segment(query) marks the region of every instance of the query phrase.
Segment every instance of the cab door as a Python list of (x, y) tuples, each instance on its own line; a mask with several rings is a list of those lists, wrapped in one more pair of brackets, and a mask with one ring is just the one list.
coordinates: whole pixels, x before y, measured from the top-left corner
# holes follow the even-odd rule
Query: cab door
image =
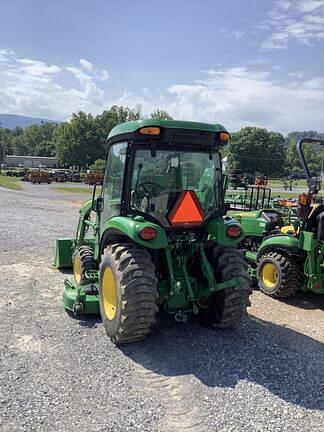
[(101, 237), (102, 227), (107, 220), (114, 216), (120, 215), (121, 207), (123, 185), (125, 168), (126, 154), (128, 143), (126, 142), (120, 142), (110, 146), (107, 159), (105, 175), (104, 177), (102, 190), (103, 206), (99, 218), (98, 224), (100, 228), (99, 231), (99, 237)]

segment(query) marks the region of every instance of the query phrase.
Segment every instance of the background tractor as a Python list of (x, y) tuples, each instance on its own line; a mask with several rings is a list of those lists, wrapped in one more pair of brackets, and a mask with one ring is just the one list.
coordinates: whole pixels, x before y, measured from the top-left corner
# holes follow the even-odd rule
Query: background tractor
[(228, 171), (227, 177), (228, 181), (228, 186), (235, 190), (239, 188), (243, 188), (243, 189), (247, 190), (248, 186), (253, 184), (254, 182), (254, 177), (251, 173), (247, 173), (242, 170), (238, 169), (233, 169)]
[(117, 126), (110, 132), (107, 141), (108, 150), (105, 175), (101, 191), (97, 197), (95, 185), (92, 199), (81, 207), (76, 239), (57, 239), (55, 266), (59, 268), (73, 266), (74, 282), (66, 280), (63, 300), (65, 308), (77, 314), (100, 313), (108, 336), (117, 344), (131, 342), (142, 339), (149, 333), (159, 309), (174, 315), (177, 321), (186, 321), (188, 312), (197, 315), (201, 323), (208, 326), (223, 328), (236, 325), (245, 313), (251, 291), (250, 280), (243, 256), (236, 246), (245, 236), (237, 220), (226, 215), (224, 180), (221, 166), (220, 147), (229, 141), (229, 134), (223, 126), (191, 122), (152, 119), (125, 123)]
[(242, 188), (246, 189), (248, 185), (248, 180), (245, 176), (243, 171), (238, 169), (233, 169), (228, 171), (228, 186), (234, 189), (234, 190), (238, 188)]
[(251, 212), (235, 211), (231, 213), (243, 226), (246, 236), (240, 246), (250, 267), (250, 273), (256, 277), (260, 288), (264, 293), (277, 298), (293, 296), (298, 289), (309, 290), (315, 293), (324, 294), (324, 207), (323, 203), (317, 203), (316, 196), (319, 190), (319, 183), (316, 179), (311, 177), (309, 169), (305, 159), (303, 148), (304, 144), (323, 145), (323, 141), (312, 139), (302, 139), (297, 144), (297, 152), (306, 176), (308, 187), (308, 193), (300, 195), (297, 206), (290, 207), (286, 215), (282, 212), (267, 208), (262, 208)]

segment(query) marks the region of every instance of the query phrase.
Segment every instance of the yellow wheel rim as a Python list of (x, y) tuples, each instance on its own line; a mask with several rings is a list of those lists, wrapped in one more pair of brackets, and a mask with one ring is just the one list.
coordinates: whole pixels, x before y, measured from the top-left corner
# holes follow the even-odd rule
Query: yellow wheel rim
[(275, 287), (279, 278), (278, 271), (275, 265), (271, 263), (267, 263), (263, 266), (262, 271), (262, 279), (265, 286), (265, 287), (270, 289)]
[(74, 278), (76, 283), (79, 284), (81, 283), (81, 266), (80, 259), (79, 255), (75, 255), (73, 263), (73, 268)]
[(114, 319), (116, 314), (117, 302), (117, 295), (114, 276), (112, 271), (110, 267), (107, 267), (104, 271), (102, 282), (102, 293), (103, 307), (106, 317), (110, 320)]

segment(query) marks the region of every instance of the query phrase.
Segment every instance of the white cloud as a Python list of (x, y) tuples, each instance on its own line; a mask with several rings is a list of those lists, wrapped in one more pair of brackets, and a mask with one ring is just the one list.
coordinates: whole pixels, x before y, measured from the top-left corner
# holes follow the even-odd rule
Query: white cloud
[(312, 12), (322, 7), (323, 7), (323, 1), (321, 0), (300, 0), (297, 4), (298, 10), (301, 12)]
[(0, 47), (0, 63), (8, 63), (15, 55), (14, 51), (10, 49), (1, 49)]
[(19, 63), (23, 65), (20, 70), (30, 76), (41, 77), (41, 76), (45, 76), (48, 74), (56, 74), (60, 72), (61, 72), (61, 70), (57, 65), (53, 65), (49, 66), (44, 62), (42, 61), (38, 61), (27, 59), (17, 59), (17, 63)]
[(85, 69), (88, 73), (92, 73), (93, 77), (98, 80), (101, 81), (107, 81), (110, 77), (107, 71), (103, 69), (95, 68), (93, 64), (85, 59), (81, 58), (79, 62), (83, 69)]
[(93, 64), (85, 59), (81, 58), (79, 62), (82, 67), (83, 65), (83, 68), (90, 72), (93, 70)]
[(76, 67), (71, 67), (66, 68), (67, 71), (71, 72), (74, 77), (78, 80), (84, 93), (86, 97), (95, 102), (98, 101), (98, 102), (103, 98), (104, 92), (103, 90), (99, 89), (94, 80), (92, 76), (84, 72), (80, 69)]
[(205, 79), (197, 81), (192, 84), (180, 84), (169, 87), (169, 92), (175, 99), (167, 108), (176, 118), (191, 119), (213, 122), (221, 122), (231, 130), (236, 130), (246, 125), (254, 125), (283, 132), (298, 130), (312, 129), (323, 130), (324, 118), (323, 102), (324, 98), (324, 78), (316, 78), (307, 81), (288, 84), (276, 84), (272, 82), (269, 74), (265, 72), (257, 72), (242, 68), (230, 68), (222, 70), (210, 72)]
[(300, 79), (304, 77), (304, 73), (301, 71), (297, 71), (295, 72), (289, 72), (288, 75), (290, 77), (296, 78)]
[(298, 43), (310, 46), (316, 41), (324, 39), (324, 0), (280, 0), (275, 2), (273, 7), (270, 11), (268, 17), (259, 27), (265, 30), (269, 30), (271, 33), (267, 39), (260, 45), (264, 50), (282, 49), (286, 49), (290, 41), (297, 41)]
[(100, 69), (96, 69), (94, 72), (94, 77), (100, 81), (107, 81), (110, 77), (110, 76), (106, 70)]
[(119, 96), (112, 98), (109, 94), (109, 86), (103, 87), (101, 82), (96, 77), (96, 65), (91, 71), (82, 65), (49, 65), (42, 61), (30, 59), (19, 59), (11, 50), (0, 50), (0, 112), (50, 118), (57, 120), (66, 120), (75, 112), (82, 110), (96, 114), (115, 105), (122, 105), (130, 107), (140, 107), (143, 114), (149, 114), (158, 108), (167, 110), (174, 118), (210, 122), (221, 122), (233, 132), (247, 125), (254, 125), (285, 133), (294, 130), (305, 130), (309, 129), (323, 131), (324, 119), (323, 101), (324, 97), (324, 77), (312, 77), (304, 78), (301, 71), (291, 71), (286, 78), (286, 84), (282, 74), (280, 84), (274, 82), (270, 72), (274, 70), (271, 65), (261, 64), (257, 66), (268, 70), (255, 71), (252, 64), (245, 67), (240, 67), (203, 71), (200, 78), (193, 82), (179, 83), (170, 86), (167, 90), (143, 88), (137, 93), (122, 90)]
[[(109, 76), (107, 71), (95, 68), (91, 63), (84, 59), (79, 60), (81, 67), (51, 65), (39, 60), (20, 58), (10, 49), (0, 49), (0, 112), (20, 114), (34, 116), (41, 116), (61, 120), (68, 118), (74, 112), (81, 110), (93, 112), (98, 112), (105, 107), (104, 90), (98, 86), (97, 81), (107, 80)], [(71, 86), (65, 83), (71, 81)]]

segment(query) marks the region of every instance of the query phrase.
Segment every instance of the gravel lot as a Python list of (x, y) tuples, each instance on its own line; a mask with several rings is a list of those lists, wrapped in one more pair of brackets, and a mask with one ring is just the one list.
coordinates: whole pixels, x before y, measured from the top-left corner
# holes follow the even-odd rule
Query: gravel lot
[(71, 317), (64, 311), (61, 299), (65, 275), (52, 268), (56, 237), (73, 237), (78, 218), (78, 208), (85, 195), (54, 193), (54, 186), (24, 184), (24, 191), (0, 190), (0, 315), (0, 431), (144, 431), (181, 431), (186, 430), (209, 431), (324, 431), (324, 297), (303, 294), (293, 301), (277, 302), (257, 292), (253, 293), (250, 314), (237, 330), (213, 331), (202, 328), (194, 321), (184, 324), (177, 323), (170, 318), (161, 318), (154, 334), (142, 343), (120, 349), (115, 347), (105, 335), (99, 317), (78, 320)]

